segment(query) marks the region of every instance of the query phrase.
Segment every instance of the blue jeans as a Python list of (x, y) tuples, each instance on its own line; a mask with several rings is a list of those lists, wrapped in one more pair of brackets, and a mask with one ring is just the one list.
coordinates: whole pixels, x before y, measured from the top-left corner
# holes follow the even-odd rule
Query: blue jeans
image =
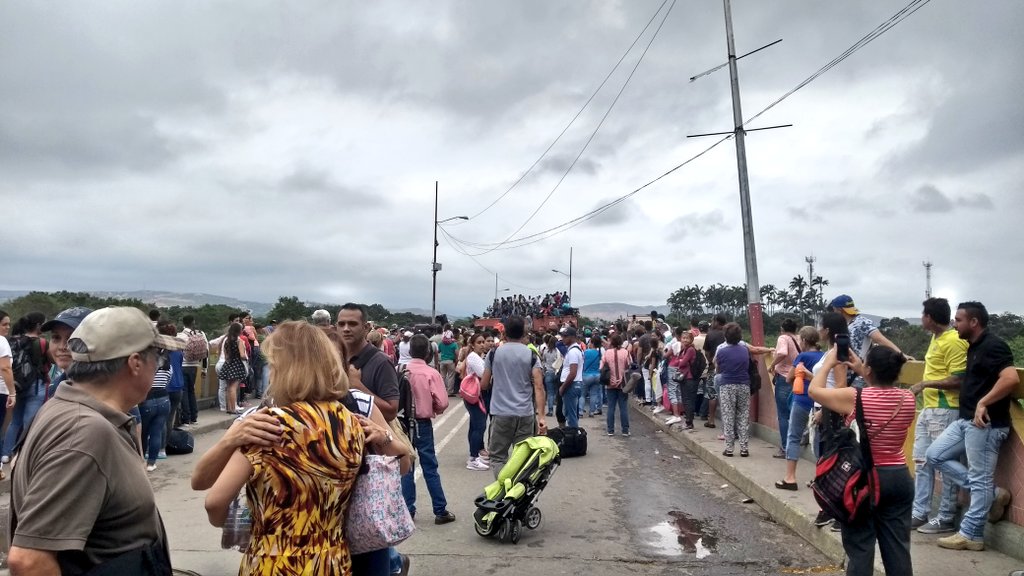
[(45, 400), (45, 384), (43, 380), (39, 380), (28, 390), (17, 395), (16, 403), (11, 414), (11, 420), (3, 444), (3, 456), (10, 456), (22, 433), (29, 428), (37, 413)]
[[(603, 403), (603, 396), (602, 398), (603, 387), (600, 382), (600, 374), (585, 375), (583, 381), (583, 389), (589, 396), (589, 412), (593, 414), (601, 410)], [(582, 405), (583, 395), (581, 394), (580, 399)], [(583, 411), (584, 407), (580, 406), (580, 411)]]
[(164, 447), (165, 426), (170, 413), (171, 403), (168, 396), (164, 396), (146, 400), (139, 405), (142, 427), (142, 443), (146, 450), (146, 460), (149, 465), (155, 464), (159, 453)]
[(608, 410), (606, 420), (607, 432), (610, 434), (614, 433), (615, 416), (617, 408), (620, 415), (620, 420), (621, 430), (624, 434), (629, 432), (629, 418), (628, 395), (619, 388), (607, 388), (605, 391), (608, 401)]
[(553, 412), (556, 402), (559, 383), (558, 372), (544, 372), (544, 382), (546, 393), (546, 412), (550, 414)]
[(780, 445), (783, 450), (787, 448), (789, 423), (790, 417), (790, 407), (792, 392), (792, 385), (786, 381), (786, 377), (776, 373), (774, 380), (774, 392), (780, 436)]
[(470, 417), (468, 435), (469, 454), (471, 458), (477, 458), (480, 452), (484, 447), (484, 437), (487, 421), (487, 416), (478, 404), (470, 404), (463, 399), (464, 405)]
[[(416, 435), (414, 441), (419, 461), (432, 503), (433, 511), (435, 516), (442, 515), (447, 511), (447, 504), (438, 470), (438, 463), (435, 451), (433, 427), (431, 419), (417, 419)], [(402, 492), (410, 514), (416, 515), (416, 490), (414, 480), (414, 468), (402, 477)]]
[(784, 447), (786, 460), (797, 461), (800, 459), (801, 449), (800, 442), (804, 432), (808, 426), (811, 407), (806, 407), (798, 402), (793, 402), (790, 408), (789, 415), (789, 420), (787, 423), (787, 438)]
[(391, 567), (390, 552), (394, 548), (386, 548), (378, 550), (359, 554), (352, 555), (352, 576), (389, 576), (391, 572)]
[[(926, 463), (942, 473), (944, 481), (949, 481), (970, 491), (970, 504), (961, 522), (960, 534), (973, 541), (983, 541), (985, 524), (994, 494), (994, 474), (1000, 447), (1008, 434), (1008, 428), (977, 428), (970, 420), (959, 419), (947, 427), (926, 451)], [(965, 453), (968, 461), (966, 468), (959, 460)]]
[(583, 394), (583, 383), (580, 381), (576, 381), (567, 387), (563, 395), (563, 411), (567, 427), (578, 427), (579, 421), (579, 406), (580, 400)]
[[(958, 409), (934, 408), (926, 408), (919, 413), (915, 430), (915, 436), (912, 456), (915, 463), (915, 498), (913, 508), (913, 516), (920, 519), (928, 519), (930, 514), (934, 489), (935, 469), (927, 463), (926, 454), (932, 444), (950, 424), (960, 419)], [(958, 486), (944, 478), (942, 482), (941, 498), (937, 517), (942, 522), (951, 523), (955, 520)]]

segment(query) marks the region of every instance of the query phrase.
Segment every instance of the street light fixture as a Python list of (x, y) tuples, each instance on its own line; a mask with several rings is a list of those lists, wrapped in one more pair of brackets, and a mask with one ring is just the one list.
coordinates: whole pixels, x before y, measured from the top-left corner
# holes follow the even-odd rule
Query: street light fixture
[(455, 220), (469, 220), (468, 216), (457, 216), (438, 221), (438, 192), (439, 184), (435, 180), (435, 203), (433, 237), (432, 283), (431, 326), (436, 322), (436, 292), (437, 272), (441, 270), (441, 266), (437, 261), (437, 250), (438, 246), (437, 231), (439, 224)]
[(568, 293), (570, 302), (572, 302), (572, 275), (573, 253), (573, 249), (574, 248), (570, 247), (570, 251), (569, 272), (567, 273), (561, 271), (556, 269), (552, 269), (552, 272), (566, 276), (569, 280), (569, 288)]

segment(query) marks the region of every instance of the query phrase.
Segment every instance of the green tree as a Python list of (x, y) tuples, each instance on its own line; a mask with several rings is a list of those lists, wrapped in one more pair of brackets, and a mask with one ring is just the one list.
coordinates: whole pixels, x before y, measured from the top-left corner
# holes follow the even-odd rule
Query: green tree
[(282, 296), (266, 315), (268, 319), (280, 321), (307, 319), (311, 314), (313, 310), (304, 303), (296, 296)]

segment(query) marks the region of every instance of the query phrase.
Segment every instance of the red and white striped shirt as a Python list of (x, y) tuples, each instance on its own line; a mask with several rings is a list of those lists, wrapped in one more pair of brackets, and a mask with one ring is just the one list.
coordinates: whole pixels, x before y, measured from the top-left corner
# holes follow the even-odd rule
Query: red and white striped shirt
[[(913, 423), (916, 409), (915, 398), (910, 390), (892, 387), (865, 387), (862, 391), (862, 401), (873, 460), (876, 466), (893, 466), (906, 465), (906, 458), (903, 448), (910, 427)], [(852, 422), (856, 416), (851, 413), (847, 418), (847, 423)]]

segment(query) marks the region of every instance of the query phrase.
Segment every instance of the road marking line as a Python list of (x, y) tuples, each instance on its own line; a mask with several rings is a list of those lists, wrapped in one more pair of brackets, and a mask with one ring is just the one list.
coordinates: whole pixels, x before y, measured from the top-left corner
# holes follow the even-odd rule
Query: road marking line
[[(440, 443), (435, 444), (435, 455), (439, 454), (459, 431), (469, 418), (469, 413), (464, 411), (462, 416), (451, 431), (442, 439)], [(414, 482), (419, 481), (422, 476), (422, 463), (417, 468), (414, 477)], [(438, 424), (444, 423), (439, 421)], [(444, 419), (447, 419), (447, 414)]]

